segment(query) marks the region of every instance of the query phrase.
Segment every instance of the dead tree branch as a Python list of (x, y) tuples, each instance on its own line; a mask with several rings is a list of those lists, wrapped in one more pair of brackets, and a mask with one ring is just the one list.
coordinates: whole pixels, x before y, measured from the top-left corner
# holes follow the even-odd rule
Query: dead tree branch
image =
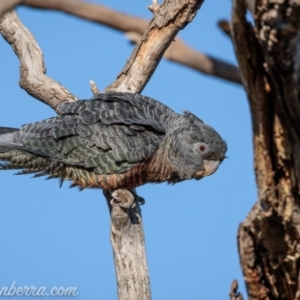
[(180, 4), (166, 1), (157, 9), (154, 17), (151, 21), (139, 44), (135, 48), (130, 59), (128, 61), (123, 69), (114, 82), (106, 88), (106, 91), (112, 90), (141, 92), (142, 90), (152, 75), (164, 53), (172, 42), (179, 31), (190, 22), (191, 22), (202, 2), (203, 1), (187, 1)]
[(256, 1), (255, 16), (255, 27), (246, 21), (246, 6), (249, 2), (234, 0), (233, 5), (231, 34), (234, 42), (237, 57), (248, 97), (252, 115), (255, 170), (256, 179), (258, 190), (258, 200), (244, 222), (240, 225), (238, 239), (240, 261), (246, 281), (248, 293), (251, 300), (266, 299), (299, 299), (300, 295), (299, 277), (300, 221), (300, 199), (299, 195), (300, 187), (300, 133), (298, 123), (300, 117), (299, 92), (299, 74), (297, 66), (298, 34), (300, 27), (300, 2), (276, 1), (276, 6), (272, 0), (262, 0)]
[(15, 13), (16, 12), (7, 12), (0, 22), (0, 31), (2, 35), (12, 47), (20, 61), (20, 79), (19, 84), (28, 94), (50, 106), (55, 110), (59, 103), (69, 101), (75, 101), (76, 99), (74, 95), (73, 95), (59, 83), (45, 75), (46, 71), (42, 52), (35, 39), (29, 31), (20, 21)]
[(148, 271), (144, 237), (142, 219), (140, 205), (139, 207), (140, 198), (135, 199), (133, 195), (126, 190), (118, 190), (111, 194), (109, 193), (104, 193), (108, 204), (111, 216), (111, 241), (113, 249), (118, 288), (118, 299), (151, 299), (150, 281)]
[[(126, 33), (129, 32), (134, 32), (141, 36), (142, 36), (148, 26), (149, 21), (138, 17), (133, 16), (113, 10), (101, 5), (74, 0), (49, 0), (45, 1), (39, 0), (24, 0), (21, 4), (36, 8), (57, 10), (107, 26)], [(170, 45), (168, 53), (170, 54), (165, 57), (171, 61), (172, 61), (191, 68), (202, 73), (226, 80), (234, 83), (241, 84), (241, 80), (239, 71), (237, 67), (233, 65), (197, 51), (185, 44), (180, 38), (176, 38), (176, 41)]]
[[(241, 83), (241, 79), (239, 71), (235, 66), (226, 63), (214, 58), (210, 56), (207, 56), (193, 49), (187, 45), (179, 38), (175, 38), (174, 43), (171, 44), (164, 54), (164, 58), (171, 61), (178, 63), (205, 74), (214, 76), (237, 83)], [(131, 31), (126, 33), (127, 38), (132, 42), (137, 43), (141, 41), (142, 35), (141, 33), (135, 31), (131, 32)]]

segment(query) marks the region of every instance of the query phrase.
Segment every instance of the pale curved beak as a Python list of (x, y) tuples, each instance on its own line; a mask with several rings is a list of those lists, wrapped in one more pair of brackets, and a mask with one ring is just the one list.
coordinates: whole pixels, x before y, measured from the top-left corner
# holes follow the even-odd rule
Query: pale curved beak
[(214, 160), (204, 160), (204, 166), (205, 170), (204, 172), (204, 176), (208, 176), (214, 173), (217, 169), (220, 164), (220, 163), (219, 159), (218, 161)]

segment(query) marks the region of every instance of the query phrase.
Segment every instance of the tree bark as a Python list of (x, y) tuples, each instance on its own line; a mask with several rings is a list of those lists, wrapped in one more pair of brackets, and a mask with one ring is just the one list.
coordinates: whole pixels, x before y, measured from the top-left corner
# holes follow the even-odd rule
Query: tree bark
[(256, 181), (258, 189), (258, 200), (243, 223), (239, 226), (238, 239), (240, 261), (246, 282), (249, 299), (300, 299), (299, 271), (300, 243), (300, 141), (300, 133), (299, 122), (300, 118), (299, 89), (299, 57), (300, 1), (279, 1), (265, 0), (251, 1), (251, 5), (256, 4), (254, 17), (255, 23), (254, 27), (246, 21), (246, 6), (249, 2), (234, 0), (233, 4), (231, 32), (239, 65), (248, 97), (251, 111), (253, 126), (253, 138)]
[(187, 0), (179, 3), (171, 0), (167, 0), (161, 5), (157, 5), (154, 16), (142, 38), (140, 43), (138, 43), (122, 71), (114, 82), (106, 88), (106, 91), (127, 91), (140, 93), (152, 75), (164, 53), (172, 42), (179, 31), (192, 21), (203, 0)]
[(142, 220), (141, 211), (139, 204), (139, 199), (126, 190), (118, 190), (111, 194), (109, 193), (104, 193), (107, 201), (111, 216), (111, 234), (110, 234), (113, 251), (117, 279), (118, 299), (135, 299), (146, 300), (151, 299), (150, 280), (148, 270)]

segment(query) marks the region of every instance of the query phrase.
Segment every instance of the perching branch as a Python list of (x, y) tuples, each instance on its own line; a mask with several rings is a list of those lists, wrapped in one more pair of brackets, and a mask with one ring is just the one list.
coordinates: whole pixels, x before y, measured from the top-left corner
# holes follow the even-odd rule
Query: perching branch
[(20, 61), (20, 79), (19, 84), (28, 94), (50, 106), (55, 110), (59, 103), (69, 101), (75, 101), (76, 99), (74, 95), (73, 95), (59, 83), (45, 75), (46, 71), (42, 52), (33, 36), (25, 26), (20, 21), (15, 13), (16, 12), (9, 12), (4, 16), (0, 22), (0, 33), (12, 47)]
[(128, 191), (119, 189), (111, 194), (109, 193), (104, 193), (108, 204), (111, 216), (111, 240), (113, 251), (117, 278), (118, 290), (118, 299), (137, 299), (146, 300), (151, 299), (150, 281), (148, 271), (144, 237), (141, 210), (139, 204), (141, 202), (141, 198), (137, 196), (136, 197)]
[[(57, 10), (107, 26), (126, 33), (130, 32), (134, 32), (138, 35), (142, 35), (148, 27), (149, 21), (138, 17), (133, 16), (113, 10), (101, 5), (74, 0), (49, 0), (45, 1), (41, 0), (24, 0), (22, 4), (27, 6), (44, 9), (50, 9)], [(239, 71), (237, 67), (233, 65), (197, 51), (185, 44), (180, 38), (176, 38), (175, 42), (171, 44), (166, 58), (174, 62), (184, 65), (202, 73), (226, 80), (236, 83), (241, 84), (241, 80)]]

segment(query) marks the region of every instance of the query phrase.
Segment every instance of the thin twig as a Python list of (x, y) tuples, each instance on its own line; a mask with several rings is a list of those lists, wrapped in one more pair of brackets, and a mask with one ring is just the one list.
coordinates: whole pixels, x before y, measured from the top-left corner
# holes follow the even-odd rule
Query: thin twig
[(93, 93), (93, 95), (97, 95), (99, 93), (99, 89), (98, 88), (93, 80), (91, 80), (89, 81), (91, 89)]

